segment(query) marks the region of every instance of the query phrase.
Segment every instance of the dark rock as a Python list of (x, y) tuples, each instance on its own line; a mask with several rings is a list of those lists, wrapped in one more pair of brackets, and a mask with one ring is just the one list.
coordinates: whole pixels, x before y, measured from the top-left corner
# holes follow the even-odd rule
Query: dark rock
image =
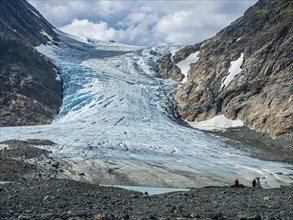
[(256, 216), (245, 217), (241, 217), (240, 220), (261, 220), (262, 219), (260, 215), (254, 215)]
[(159, 72), (161, 78), (168, 79), (172, 79), (179, 82), (183, 80), (184, 76), (181, 72), (180, 68), (173, 64), (171, 60), (171, 54), (168, 54), (161, 58), (157, 67), (157, 71)]
[(223, 214), (221, 213), (209, 213), (208, 217), (213, 220), (224, 220)]
[(51, 164), (51, 166), (57, 169), (59, 166), (59, 162), (55, 162)]
[(55, 40), (58, 40), (57, 36), (52, 27), (31, 5), (24, 0), (11, 0), (9, 1), (0, 1), (0, 82), (0, 126), (30, 125), (50, 123), (59, 110), (62, 100), (62, 82), (55, 80), (57, 67), (46, 57), (35, 50), (34, 47), (42, 44), (46, 44), (50, 40), (40, 32), (44, 31)]

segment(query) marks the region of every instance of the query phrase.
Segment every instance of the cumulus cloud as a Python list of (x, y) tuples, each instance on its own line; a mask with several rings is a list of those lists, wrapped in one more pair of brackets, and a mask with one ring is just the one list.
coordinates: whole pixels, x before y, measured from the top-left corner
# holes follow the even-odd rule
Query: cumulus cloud
[(85, 0), (87, 1), (79, 0), (28, 0), (33, 6), (43, 14), (45, 18), (55, 26), (60, 27), (69, 24), (74, 18), (81, 19), (87, 19), (93, 22), (97, 22), (101, 20), (105, 20), (105, 18), (112, 21), (112, 20), (119, 19), (120, 15), (128, 12), (131, 6), (127, 4), (123, 1), (93, 0)]
[(77, 36), (94, 39), (98, 39), (106, 41), (109, 40), (114, 39), (117, 35), (117, 31), (109, 26), (106, 22), (104, 22), (94, 23), (86, 19), (81, 20), (75, 19), (74, 19), (71, 24), (66, 25), (60, 28), (60, 30), (61, 30), (72, 35)]
[(113, 40), (124, 43), (137, 45), (180, 44), (180, 45), (197, 43), (212, 36), (220, 30), (242, 15), (245, 10), (250, 6), (254, 4), (258, 0), (234, 1), (229, 0), (215, 1), (206, 1), (202, 0), (194, 1), (182, 1), (178, 0), (162, 1), (127, 1), (119, 0), (111, 1), (101, 0), (81, 1), (77, 0), (73, 1), (56, 0), (52, 1), (40, 0), (29, 0), (52, 24), (64, 31), (74, 35), (102, 40)]

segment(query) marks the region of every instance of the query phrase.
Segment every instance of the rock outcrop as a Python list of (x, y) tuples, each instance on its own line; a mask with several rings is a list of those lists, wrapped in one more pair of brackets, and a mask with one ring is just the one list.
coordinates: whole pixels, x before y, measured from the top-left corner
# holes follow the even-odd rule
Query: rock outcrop
[(184, 49), (179, 50), (173, 55), (169, 53), (163, 56), (158, 63), (156, 70), (159, 74), (160, 77), (166, 79), (172, 79), (178, 82), (182, 81), (184, 77), (184, 74), (182, 74), (180, 69), (176, 64), (188, 57), (190, 54), (194, 52), (199, 50), (201, 44), (195, 44), (197, 45), (192, 45), (184, 47)]
[(56, 80), (57, 68), (47, 57), (37, 52), (34, 47), (41, 44), (45, 44), (53, 39), (58, 42), (58, 38), (51, 25), (44, 19), (40, 13), (24, 0), (11, 0), (7, 1), (0, 1), (0, 96), (0, 126), (30, 125), (39, 124), (50, 123), (57, 113), (62, 102), (62, 82)]
[[(199, 53), (200, 59), (190, 67), (188, 78), (187, 82), (177, 91), (175, 98), (178, 104), (178, 113), (187, 121), (202, 121), (213, 117), (219, 114), (223, 114), (230, 119), (241, 119), (248, 127), (264, 133), (268, 133), (274, 138), (281, 137), (292, 138), (293, 132), (293, 66), (292, 62), (293, 40), (293, 2), (285, 0), (261, 0), (246, 11), (243, 16), (221, 31), (214, 37), (200, 44)], [(181, 54), (185, 51), (189, 51), (183, 58), (197, 50), (188, 48), (182, 48)], [(175, 65), (179, 61), (173, 59)]]

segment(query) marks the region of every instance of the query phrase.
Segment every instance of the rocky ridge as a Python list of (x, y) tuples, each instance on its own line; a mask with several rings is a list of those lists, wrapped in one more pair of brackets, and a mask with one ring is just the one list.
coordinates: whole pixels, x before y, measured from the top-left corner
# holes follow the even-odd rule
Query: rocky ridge
[(53, 29), (53, 26), (46, 21), (40, 13), (24, 0), (11, 0), (9, 1), (0, 1), (0, 79), (0, 126), (30, 125), (50, 123), (56, 115), (62, 102), (62, 82), (55, 78), (59, 73), (56, 66), (46, 57), (36, 51), (34, 47), (43, 44), (48, 44), (53, 40), (58, 43), (58, 38)]
[[(177, 111), (186, 121), (200, 121), (208, 119), (223, 113), (228, 119), (241, 119), (247, 127), (263, 133), (269, 133), (273, 139), (285, 139), (284, 148), (292, 150), (293, 132), (293, 84), (292, 77), (293, 67), (292, 63), (293, 35), (292, 29), (293, 19), (293, 1), (261, 0), (256, 4), (248, 9), (243, 16), (221, 31), (214, 37), (192, 47), (190, 46), (179, 50), (171, 62), (171, 54), (166, 55), (157, 66), (162, 78), (169, 77), (161, 67), (167, 66), (170, 70), (175, 69), (175, 64), (184, 59), (191, 53), (198, 51), (200, 59), (195, 63), (191, 64), (187, 81), (177, 92), (175, 96), (177, 103)], [(232, 62), (240, 59), (242, 53), (243, 59), (240, 73), (234, 77), (230, 84), (223, 86)]]

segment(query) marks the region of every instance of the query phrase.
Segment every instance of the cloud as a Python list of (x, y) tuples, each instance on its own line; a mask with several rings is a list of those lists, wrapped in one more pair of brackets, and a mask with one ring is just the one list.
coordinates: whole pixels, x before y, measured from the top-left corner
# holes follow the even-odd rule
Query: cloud
[(75, 36), (86, 37), (93, 39), (97, 39), (106, 41), (114, 39), (117, 35), (117, 31), (114, 29), (108, 26), (109, 25), (105, 22), (94, 23), (86, 19), (81, 20), (75, 19), (74, 19), (71, 24), (69, 24), (60, 28), (60, 30)]
[(131, 5), (127, 4), (123, 1), (93, 0), (87, 0), (85, 1), (79, 0), (28, 0), (35, 8), (41, 12), (46, 19), (54, 25), (58, 27), (64, 26), (70, 23), (74, 18), (81, 19), (87, 19), (91, 21), (96, 22), (106, 18), (112, 20), (118, 19), (121, 15), (121, 13), (127, 13), (130, 9)]
[(180, 45), (197, 43), (212, 36), (236, 19), (242, 15), (247, 8), (257, 2), (257, 0), (239, 1), (224, 0), (220, 1), (206, 1), (202, 0), (196, 1), (181, 1), (177, 0), (163, 1), (125, 1), (121, 0), (111, 1), (101, 0), (81, 1), (77, 0), (73, 1), (57, 0), (52, 1), (40, 0), (29, 0), (53, 25), (70, 34), (102, 40), (113, 40), (124, 43), (139, 45), (176, 44)]
[(108, 16), (112, 16), (128, 10), (130, 8), (122, 1), (96, 1), (96, 5), (95, 3), (96, 8), (94, 10), (100, 14), (100, 16), (104, 17)]

